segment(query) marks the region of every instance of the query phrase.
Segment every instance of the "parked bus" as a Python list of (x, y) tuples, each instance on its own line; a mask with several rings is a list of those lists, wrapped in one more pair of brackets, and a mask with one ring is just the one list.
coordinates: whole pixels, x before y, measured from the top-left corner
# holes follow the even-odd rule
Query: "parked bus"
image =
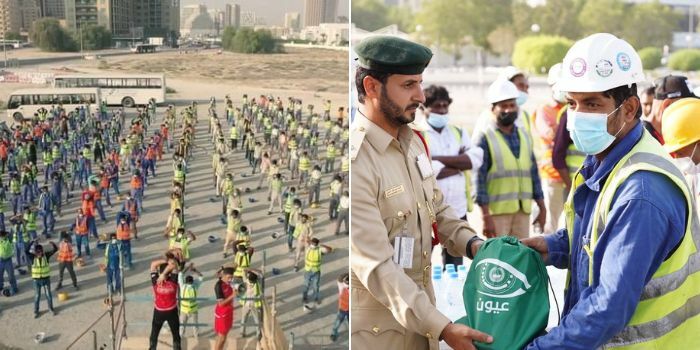
[(121, 105), (126, 108), (133, 107), (139, 105), (146, 105), (151, 98), (155, 99), (156, 103), (160, 104), (165, 102), (166, 87), (164, 74), (102, 74), (100, 75), (57, 75), (54, 79), (53, 86), (59, 88), (79, 88), (88, 87), (101, 89), (102, 96), (108, 105)]
[(132, 47), (131, 48), (131, 52), (134, 53), (155, 53), (157, 45), (153, 44), (138, 44)]
[(32, 118), (37, 111), (42, 108), (49, 110), (55, 106), (61, 105), (66, 111), (70, 111), (83, 105), (88, 105), (88, 112), (96, 110), (101, 99), (100, 88), (43, 88), (41, 89), (24, 89), (15, 91), (11, 93), (8, 99), (7, 110), (7, 117), (9, 121), (20, 122), (25, 119)]

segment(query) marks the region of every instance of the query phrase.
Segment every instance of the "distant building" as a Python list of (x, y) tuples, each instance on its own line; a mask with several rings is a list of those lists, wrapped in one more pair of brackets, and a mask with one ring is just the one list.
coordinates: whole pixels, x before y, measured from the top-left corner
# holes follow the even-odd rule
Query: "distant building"
[(285, 18), (284, 27), (289, 29), (293, 31), (299, 31), (301, 28), (301, 17), (299, 12), (290, 12), (292, 13), (287, 13), (285, 14)]
[(28, 32), (31, 28), (32, 24), (38, 19), (41, 18), (41, 10), (40, 3), (36, 0), (19, 0), (20, 8), (20, 32)]
[(182, 22), (180, 32), (182, 36), (196, 37), (197, 36), (206, 36), (215, 34), (215, 23), (213, 18), (212, 18), (205, 5), (192, 5), (183, 7), (181, 20)]
[(5, 34), (10, 32), (19, 33), (21, 25), (21, 20), (20, 11), (19, 0), (0, 0), (0, 37), (4, 36)]
[(240, 27), (241, 23), (241, 14), (240, 5), (236, 4), (226, 4), (225, 7), (223, 24), (224, 28), (230, 26), (236, 28)]
[(320, 44), (335, 46), (339, 46), (345, 44), (349, 41), (349, 33), (350, 31), (347, 23), (322, 23), (318, 26), (306, 27), (302, 29), (299, 38), (303, 40), (307, 40), (316, 42)]
[(245, 12), (241, 12), (241, 16), (240, 27), (254, 27), (258, 22), (257, 17), (255, 12), (251, 11), (243, 11)]
[(338, 2), (338, 0), (305, 0), (304, 5), (304, 27), (317, 26), (322, 23), (332, 23), (336, 22)]
[(59, 19), (65, 19), (65, 11), (64, 0), (41, 0), (41, 17), (51, 17)]
[(179, 1), (167, 0), (133, 0), (134, 12), (134, 26), (143, 28), (143, 37), (161, 37), (170, 42), (175, 42), (178, 36), (179, 28), (178, 23), (174, 23), (173, 18), (180, 12), (179, 5)]

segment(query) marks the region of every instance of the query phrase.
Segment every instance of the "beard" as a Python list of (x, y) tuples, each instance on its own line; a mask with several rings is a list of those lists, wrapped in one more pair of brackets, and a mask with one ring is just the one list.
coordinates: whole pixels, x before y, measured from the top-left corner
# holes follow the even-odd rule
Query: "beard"
[(415, 120), (415, 110), (408, 115), (409, 116), (405, 115), (406, 111), (412, 108), (417, 108), (419, 105), (416, 103), (403, 108), (389, 98), (387, 92), (386, 87), (382, 86), (379, 104), (380, 111), (384, 114), (385, 118), (391, 123), (399, 126), (409, 124)]

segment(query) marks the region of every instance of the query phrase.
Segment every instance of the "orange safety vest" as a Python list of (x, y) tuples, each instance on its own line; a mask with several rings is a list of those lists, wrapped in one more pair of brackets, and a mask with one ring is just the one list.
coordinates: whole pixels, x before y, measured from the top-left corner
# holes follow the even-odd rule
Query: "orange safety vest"
[(101, 192), (96, 188), (92, 186), (89, 187), (89, 192), (91, 193), (94, 200), (97, 200), (101, 199)]
[(101, 176), (101, 178), (100, 185), (102, 189), (108, 189), (109, 185), (109, 177), (106, 173)]
[(123, 224), (123, 226), (120, 222), (117, 227), (117, 239), (122, 240), (128, 240), (131, 238), (131, 234), (130, 225), (128, 224)]
[(134, 189), (141, 189), (142, 187), (142, 182), (139, 177), (132, 177), (131, 184), (131, 188)]
[(126, 202), (126, 208), (130, 214), (132, 218), (137, 218), (138, 216), (137, 208), (135, 200), (131, 200)]
[(82, 206), (83, 214), (86, 216), (94, 216), (94, 202), (91, 200), (83, 200), (82, 202)]
[(64, 242), (61, 242), (60, 245), (58, 253), (57, 261), (62, 262), (72, 262), (73, 260), (73, 254), (72, 245), (68, 243)]
[(339, 296), (339, 306), (338, 304), (339, 310), (345, 311), (349, 311), (349, 288), (343, 288)]
[(149, 147), (146, 152), (146, 154), (145, 158), (149, 160), (151, 160), (155, 159), (155, 152), (154, 148), (150, 147)]
[(76, 220), (75, 229), (75, 233), (79, 235), (87, 235), (88, 233), (87, 217), (85, 216), (84, 215), (82, 220), (78, 217)]

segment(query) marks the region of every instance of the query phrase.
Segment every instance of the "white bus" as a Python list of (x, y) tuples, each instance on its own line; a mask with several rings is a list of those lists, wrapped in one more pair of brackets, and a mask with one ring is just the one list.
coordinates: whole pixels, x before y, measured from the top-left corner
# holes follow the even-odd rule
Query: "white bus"
[(102, 96), (108, 105), (121, 105), (126, 108), (134, 107), (138, 105), (146, 105), (151, 98), (155, 99), (156, 103), (160, 104), (165, 102), (166, 87), (165, 76), (162, 74), (121, 74), (117, 75), (111, 74), (103, 74), (99, 75), (58, 75), (54, 77), (53, 86), (59, 88), (100, 88)]
[(70, 111), (83, 105), (88, 104), (90, 109), (88, 112), (97, 110), (101, 98), (100, 89), (96, 88), (45, 88), (41, 89), (24, 89), (15, 91), (11, 93), (8, 99), (7, 110), (7, 116), (9, 121), (20, 122), (25, 119), (31, 118), (42, 107), (50, 111), (52, 107), (61, 104), (66, 111)]

